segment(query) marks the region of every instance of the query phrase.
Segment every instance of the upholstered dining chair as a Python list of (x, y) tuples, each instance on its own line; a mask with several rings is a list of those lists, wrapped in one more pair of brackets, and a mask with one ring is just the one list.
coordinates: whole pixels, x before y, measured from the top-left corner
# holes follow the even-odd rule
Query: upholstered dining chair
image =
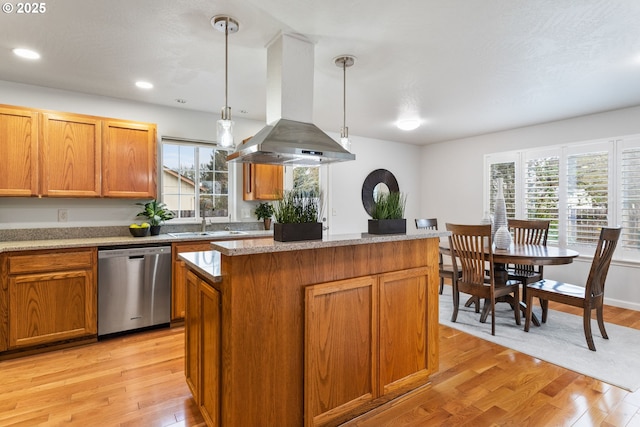
[(583, 328), (588, 347), (591, 351), (596, 351), (591, 330), (591, 312), (595, 308), (598, 325), (603, 338), (608, 339), (603, 320), (603, 306), (605, 282), (612, 256), (621, 232), (621, 228), (602, 228), (585, 287), (546, 279), (527, 285), (527, 307), (525, 315), (525, 331), (529, 331), (532, 312), (531, 304), (534, 297), (540, 298), (542, 307), (542, 322), (546, 323), (548, 312), (548, 301), (553, 301), (583, 309)]
[[(456, 256), (452, 258), (454, 270), (461, 270), (461, 277), (454, 283), (453, 296), (453, 311), (451, 321), (455, 322), (457, 318), (460, 295), (458, 293), (463, 292), (484, 300), (484, 304), (480, 320), (484, 323), (490, 311), (491, 314), (492, 335), (495, 335), (495, 305), (498, 298), (506, 298), (514, 310), (516, 324), (520, 325), (519, 292), (519, 282), (506, 280), (506, 275), (496, 281), (492, 248), (489, 244), (485, 249), (484, 241), (490, 241), (491, 233), (491, 225), (463, 225), (446, 223), (446, 229), (452, 233), (449, 237), (450, 247)], [(488, 271), (485, 267), (488, 262)]]
[[(444, 258), (442, 253), (439, 253), (439, 278), (440, 282), (439, 287), (439, 294), (443, 293), (444, 284), (444, 280), (446, 279), (450, 280), (451, 284), (460, 277), (461, 273), (453, 271), (453, 266), (450, 264), (444, 264)], [(438, 225), (436, 218), (431, 218), (429, 219), (415, 219), (415, 224), (417, 229), (425, 229), (438, 230)]]

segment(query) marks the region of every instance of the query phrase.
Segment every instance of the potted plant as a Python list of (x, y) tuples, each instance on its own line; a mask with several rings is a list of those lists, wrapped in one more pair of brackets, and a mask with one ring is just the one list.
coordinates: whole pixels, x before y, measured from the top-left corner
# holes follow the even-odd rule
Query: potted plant
[(167, 220), (174, 218), (174, 213), (167, 208), (166, 204), (154, 200), (146, 203), (138, 203), (136, 204), (145, 207), (137, 216), (143, 216), (147, 218), (150, 225), (150, 235), (159, 235), (161, 225)]
[(406, 203), (406, 196), (399, 192), (388, 192), (383, 193), (377, 193), (372, 216), (368, 223), (368, 230), (369, 234), (391, 234), (406, 233), (406, 221), (404, 214)]
[(258, 220), (263, 220), (265, 230), (269, 230), (271, 227), (271, 222), (274, 211), (273, 207), (270, 203), (266, 202), (260, 202), (257, 206), (254, 212)]
[(284, 242), (289, 241), (312, 240), (322, 239), (322, 224), (319, 220), (323, 204), (322, 201), (322, 194), (315, 190), (304, 191), (297, 189), (284, 192), (281, 199), (277, 200), (274, 207), (274, 213), (276, 221), (274, 225), (274, 240)]

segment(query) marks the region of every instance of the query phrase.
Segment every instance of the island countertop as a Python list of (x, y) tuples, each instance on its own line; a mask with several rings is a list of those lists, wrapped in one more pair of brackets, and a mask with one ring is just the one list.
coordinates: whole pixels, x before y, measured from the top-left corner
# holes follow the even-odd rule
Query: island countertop
[(430, 238), (435, 238), (446, 237), (450, 235), (448, 231), (428, 230), (422, 230), (404, 234), (392, 234), (378, 235), (363, 233), (332, 235), (325, 236), (322, 240), (313, 240), (293, 242), (283, 242), (275, 241), (272, 237), (240, 240), (233, 240), (213, 242), (211, 244), (213, 250), (217, 251), (226, 256), (235, 256), (304, 250), (345, 246), (412, 240)]

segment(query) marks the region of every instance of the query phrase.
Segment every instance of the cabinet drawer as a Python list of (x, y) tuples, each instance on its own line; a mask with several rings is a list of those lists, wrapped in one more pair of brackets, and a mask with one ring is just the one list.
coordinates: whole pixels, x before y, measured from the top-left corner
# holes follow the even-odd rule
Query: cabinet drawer
[(89, 250), (57, 252), (48, 251), (45, 253), (23, 253), (19, 255), (10, 255), (8, 258), (8, 274), (32, 273), (70, 270), (82, 268), (92, 268), (95, 263), (96, 250), (89, 249)]

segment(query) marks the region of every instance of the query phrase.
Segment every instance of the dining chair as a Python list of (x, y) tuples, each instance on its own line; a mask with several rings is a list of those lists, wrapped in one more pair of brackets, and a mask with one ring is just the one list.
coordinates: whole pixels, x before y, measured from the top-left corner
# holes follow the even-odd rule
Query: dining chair
[[(485, 248), (484, 241), (490, 241), (491, 231), (491, 225), (464, 225), (447, 223), (445, 228), (452, 233), (449, 237), (450, 247), (456, 256), (452, 258), (454, 271), (461, 270), (461, 277), (454, 283), (453, 296), (453, 311), (451, 321), (455, 322), (457, 318), (459, 302), (461, 292), (471, 295), (484, 300), (484, 304), (480, 320), (484, 324), (489, 313), (491, 313), (492, 335), (495, 335), (495, 304), (499, 298), (508, 302), (513, 307), (516, 324), (520, 325), (519, 294), (519, 282), (507, 280), (507, 274), (497, 278), (494, 266), (493, 250), (490, 244)], [(488, 271), (485, 267), (488, 262)]]
[[(444, 283), (444, 279), (449, 279), (453, 286), (454, 279), (455, 281), (460, 277), (461, 273), (459, 272), (454, 272), (452, 264), (444, 264), (444, 260), (443, 253), (439, 251), (439, 277), (440, 281), (439, 288), (439, 294), (443, 294)], [(415, 219), (415, 224), (417, 229), (425, 229), (438, 230), (438, 225), (436, 218), (431, 218), (429, 219)]]
[(591, 312), (595, 308), (599, 327), (603, 338), (608, 339), (603, 320), (603, 306), (605, 282), (612, 256), (621, 232), (621, 228), (602, 228), (585, 287), (546, 279), (527, 285), (527, 306), (525, 314), (525, 331), (529, 331), (532, 310), (531, 305), (534, 297), (540, 298), (542, 307), (542, 322), (546, 323), (548, 312), (548, 301), (553, 301), (571, 306), (583, 308), (583, 327), (589, 350), (596, 351), (591, 330)]
[[(543, 245), (546, 247), (550, 222), (549, 220), (536, 220), (508, 219), (508, 226), (513, 238), (513, 242), (517, 244), (528, 244)], [(507, 266), (508, 280), (516, 280), (523, 284), (522, 295), (523, 301), (526, 301), (526, 288), (528, 284), (539, 281), (543, 279), (543, 265), (529, 265), (511, 264)], [(534, 323), (538, 324), (538, 320), (534, 318)]]

